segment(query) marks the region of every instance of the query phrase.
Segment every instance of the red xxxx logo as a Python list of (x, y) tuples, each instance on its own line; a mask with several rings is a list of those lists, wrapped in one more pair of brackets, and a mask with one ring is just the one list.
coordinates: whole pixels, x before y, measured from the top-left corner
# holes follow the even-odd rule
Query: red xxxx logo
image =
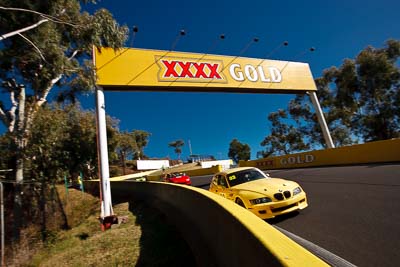
[(163, 59), (158, 63), (161, 69), (159, 75), (161, 81), (178, 81), (186, 82), (190, 81), (199, 82), (225, 82), (224, 78), (219, 72), (221, 68), (222, 64), (219, 62), (201, 62), (178, 60), (169, 60)]

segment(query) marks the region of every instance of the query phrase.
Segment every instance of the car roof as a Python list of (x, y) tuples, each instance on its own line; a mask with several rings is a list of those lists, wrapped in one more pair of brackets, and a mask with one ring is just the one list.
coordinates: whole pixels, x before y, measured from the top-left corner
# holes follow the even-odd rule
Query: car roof
[(255, 167), (235, 167), (237, 168), (233, 168), (225, 170), (219, 173), (229, 174), (240, 171), (245, 170), (251, 169), (255, 169)]

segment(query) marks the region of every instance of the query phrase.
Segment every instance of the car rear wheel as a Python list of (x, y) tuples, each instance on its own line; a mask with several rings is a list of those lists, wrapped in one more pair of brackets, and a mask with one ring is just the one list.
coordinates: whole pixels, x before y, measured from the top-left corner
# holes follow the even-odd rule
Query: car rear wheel
[(240, 206), (244, 208), (246, 208), (243, 202), (240, 198), (236, 198), (235, 203), (236, 203)]

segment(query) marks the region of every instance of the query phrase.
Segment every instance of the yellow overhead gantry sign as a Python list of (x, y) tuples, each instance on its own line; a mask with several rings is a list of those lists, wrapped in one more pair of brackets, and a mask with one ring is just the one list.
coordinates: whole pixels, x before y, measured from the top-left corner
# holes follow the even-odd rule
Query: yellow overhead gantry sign
[(134, 49), (128, 48), (116, 50), (109, 48), (95, 48), (94, 59), (97, 77), (97, 84), (108, 90), (189, 91), (260, 93), (297, 93), (317, 90), (308, 63), (271, 60), (202, 54), (154, 50)]

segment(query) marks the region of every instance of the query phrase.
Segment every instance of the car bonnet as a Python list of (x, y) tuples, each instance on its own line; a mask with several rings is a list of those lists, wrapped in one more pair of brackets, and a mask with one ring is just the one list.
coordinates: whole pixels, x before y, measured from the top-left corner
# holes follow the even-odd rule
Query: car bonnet
[(266, 179), (261, 179), (240, 184), (232, 187), (232, 189), (242, 190), (246, 190), (256, 192), (262, 193), (269, 192), (275, 192), (279, 190), (291, 190), (298, 186), (299, 185), (295, 182), (286, 180), (278, 178), (264, 178)]

